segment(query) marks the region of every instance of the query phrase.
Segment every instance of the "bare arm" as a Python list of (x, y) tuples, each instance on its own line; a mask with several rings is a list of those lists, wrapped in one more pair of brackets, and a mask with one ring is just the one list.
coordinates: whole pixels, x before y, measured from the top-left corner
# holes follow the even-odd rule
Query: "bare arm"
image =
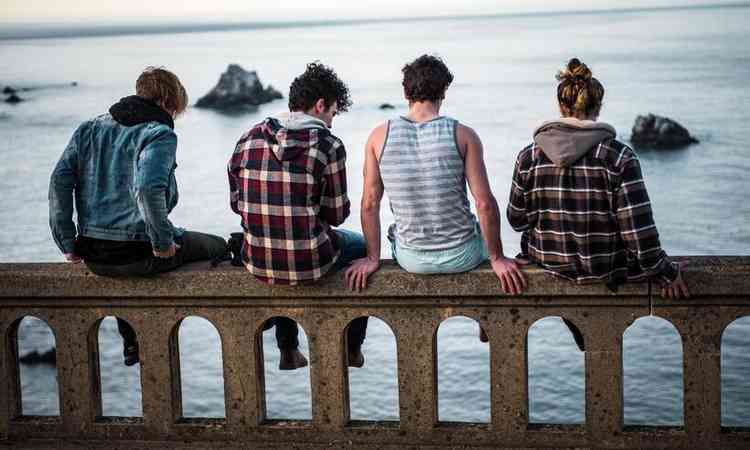
[(381, 241), (380, 216), (380, 205), (383, 195), (384, 189), (379, 169), (379, 157), (384, 141), (388, 125), (384, 124), (374, 129), (371, 134), (365, 147), (365, 154), (363, 195), (361, 205), (361, 223), (367, 247), (367, 257), (354, 261), (345, 274), (345, 278), (351, 290), (363, 290), (366, 286), (367, 278), (373, 273), (379, 269), (380, 263)]
[(379, 167), (378, 154), (382, 145), (385, 133), (385, 126), (380, 126), (373, 131), (366, 146), (365, 153), (363, 197), (361, 204), (361, 223), (367, 246), (368, 259), (379, 262), (381, 249), (380, 204), (384, 193), (384, 189)]
[(481, 230), (489, 252), (490, 259), (495, 259), (503, 256), (502, 244), (500, 238), (500, 217), (497, 202), (491, 191), (483, 158), (483, 147), (480, 139), (472, 129), (459, 124), (457, 131), (459, 145), (464, 148), (465, 173), (469, 188), (474, 198)]
[(457, 131), (457, 140), (464, 159), (465, 173), (469, 188), (474, 198), (482, 234), (486, 243), (491, 265), (501, 282), (504, 291), (508, 293), (519, 294), (525, 285), (525, 281), (516, 264), (513, 260), (504, 257), (500, 233), (500, 215), (497, 202), (491, 191), (483, 158), (483, 147), (480, 138), (471, 128), (458, 124)]

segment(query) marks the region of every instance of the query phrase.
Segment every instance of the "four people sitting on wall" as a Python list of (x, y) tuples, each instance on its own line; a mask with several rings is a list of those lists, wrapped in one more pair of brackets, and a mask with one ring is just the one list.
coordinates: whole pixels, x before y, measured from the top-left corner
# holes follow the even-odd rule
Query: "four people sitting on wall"
[[(424, 55), (403, 67), (403, 85), (410, 112), (374, 128), (366, 144), (361, 221), (364, 235), (339, 228), (349, 215), (344, 143), (330, 131), (334, 117), (352, 106), (348, 89), (331, 68), (313, 62), (292, 83), (289, 94), (289, 112), (263, 120), (240, 137), (228, 166), (231, 209), (240, 216), (244, 237), (239, 253), (249, 272), (265, 283), (288, 285), (315, 282), (336, 271), (345, 270), (345, 281), (352, 290), (365, 290), (368, 277), (380, 268), (380, 200), (387, 191), (395, 221), (388, 229), (391, 252), (398, 264), (408, 272), (437, 274), (470, 271), (488, 259), (505, 293), (520, 294), (526, 285), (518, 264), (536, 263), (552, 274), (580, 283), (603, 282), (613, 290), (626, 281), (658, 277), (663, 283), (662, 296), (673, 298), (690, 296), (679, 268), (661, 248), (639, 162), (633, 150), (617, 140), (614, 127), (597, 121), (605, 90), (586, 65), (574, 58), (558, 76), (557, 96), (562, 118), (547, 122), (536, 130), (533, 143), (520, 152), (515, 165), (507, 216), (512, 227), (521, 233), (522, 254), (514, 260), (503, 256), (499, 208), (490, 188), (480, 139), (473, 129), (439, 113), (453, 75), (438, 57)], [(188, 105), (187, 93), (177, 77), (163, 68), (147, 68), (136, 81), (136, 95), (122, 99), (105, 114), (80, 124), (52, 173), (49, 192), (50, 224), (54, 240), (69, 262), (84, 262), (93, 273), (105, 276), (148, 276), (172, 270), (188, 262), (223, 258), (230, 249), (221, 237), (176, 228), (167, 217), (178, 202), (175, 174), (177, 141), (173, 121)], [(290, 370), (308, 365), (299, 349), (297, 324), (289, 318), (274, 318), (266, 323), (265, 330), (275, 325), (281, 356), (279, 369)], [(367, 318), (358, 318), (347, 329), (348, 366), (362, 367)], [(126, 365), (139, 362), (136, 334), (124, 320), (117, 320), (123, 339)], [(466, 185), (474, 199), (478, 218), (471, 212)]]

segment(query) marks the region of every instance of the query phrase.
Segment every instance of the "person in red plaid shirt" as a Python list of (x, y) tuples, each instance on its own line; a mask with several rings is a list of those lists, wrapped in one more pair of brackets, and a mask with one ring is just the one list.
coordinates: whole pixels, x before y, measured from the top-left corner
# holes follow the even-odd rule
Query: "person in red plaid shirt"
[[(364, 237), (359, 233), (333, 228), (342, 224), (350, 214), (350, 203), (347, 192), (344, 143), (330, 131), (334, 117), (351, 106), (348, 88), (332, 69), (316, 62), (308, 65), (305, 72), (296, 78), (290, 86), (289, 113), (267, 118), (244, 134), (239, 140), (228, 166), (231, 209), (242, 218), (243, 235), (242, 258), (247, 269), (258, 279), (269, 284), (293, 285), (315, 282), (327, 274), (344, 268), (353, 260), (366, 256)], [(308, 360), (298, 351), (297, 324), (289, 318), (275, 318), (267, 323), (267, 329), (275, 324), (277, 341), (281, 352), (280, 370), (293, 369), (306, 366)], [(365, 337), (367, 317), (356, 319), (348, 326), (348, 366), (361, 367), (364, 363), (361, 347)]]
[(562, 118), (544, 124), (535, 131), (534, 142), (519, 153), (514, 171), (507, 216), (514, 229), (523, 233), (521, 242), (522, 256), (558, 276), (580, 283), (603, 282), (613, 290), (619, 285), (630, 280), (653, 278), (660, 280), (663, 286), (662, 295), (669, 298), (690, 297), (678, 263), (673, 263), (661, 247), (638, 157), (632, 149), (615, 139), (616, 133), (612, 126), (597, 121), (605, 90), (586, 65), (574, 58), (558, 76), (558, 100)]

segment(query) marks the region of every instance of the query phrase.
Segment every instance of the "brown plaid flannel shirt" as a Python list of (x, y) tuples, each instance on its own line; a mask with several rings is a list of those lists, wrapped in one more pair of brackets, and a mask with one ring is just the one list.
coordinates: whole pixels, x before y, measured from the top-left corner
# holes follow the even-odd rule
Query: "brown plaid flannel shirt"
[(277, 119), (269, 118), (254, 127), (240, 138), (228, 167), (231, 206), (234, 212), (240, 215), (245, 233), (242, 254), (247, 269), (261, 280), (270, 283), (294, 285), (302, 281), (314, 281), (326, 274), (335, 263), (339, 255), (335, 234), (330, 227), (340, 225), (349, 216), (350, 204), (347, 194), (345, 163), (346, 155), (343, 143), (326, 128), (285, 129)]
[(523, 254), (552, 273), (580, 283), (602, 281), (613, 287), (630, 280), (656, 276), (667, 282), (673, 281), (678, 276), (678, 268), (662, 250), (649, 199), (638, 159), (633, 150), (616, 140), (610, 139), (595, 147), (571, 166), (561, 167), (554, 165), (538, 145), (532, 144), (519, 153), (515, 166), (507, 214), (510, 225), (517, 231), (523, 232), (521, 245)]

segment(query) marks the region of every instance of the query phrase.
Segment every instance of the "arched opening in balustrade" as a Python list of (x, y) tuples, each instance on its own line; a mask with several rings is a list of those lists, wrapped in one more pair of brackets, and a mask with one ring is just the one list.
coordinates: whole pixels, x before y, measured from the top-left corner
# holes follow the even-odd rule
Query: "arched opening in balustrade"
[(623, 380), (624, 424), (631, 426), (683, 426), (683, 353), (681, 336), (675, 326), (665, 319), (654, 316), (646, 316), (638, 319), (626, 329), (623, 335)]
[(436, 335), (437, 352), (438, 416), (440, 422), (458, 422), (489, 423), (491, 415), (490, 380), (490, 361), (489, 344), (480, 339), (480, 325), (476, 320), (463, 316), (454, 316), (440, 323)]
[(172, 342), (171, 349), (178, 349), (172, 362), (179, 375), (179, 392), (176, 400), (180, 417), (185, 419), (200, 418), (222, 419), (226, 417), (222, 346), (220, 334), (214, 325), (207, 319), (197, 316), (188, 316), (179, 321), (175, 326), (171, 335)]
[(266, 320), (256, 336), (257, 355), (259, 355), (259, 367), (264, 368), (259, 383), (263, 397), (264, 420), (292, 419), (301, 420), (310, 420), (312, 416), (311, 391), (309, 363), (309, 345), (304, 329), (295, 321), (287, 317), (277, 316)]
[(750, 316), (744, 316), (733, 321), (722, 333), (721, 348), (721, 422), (723, 427), (739, 427), (746, 428), (750, 426)]
[(348, 379), (350, 419), (358, 421), (399, 421), (398, 371), (397, 364), (397, 346), (395, 336), (390, 326), (380, 318), (373, 316), (356, 318), (346, 326), (343, 334), (345, 358), (348, 368)]
[(531, 325), (527, 334), (527, 366), (529, 423), (534, 424), (585, 424), (585, 349), (583, 337), (577, 326), (569, 320), (558, 316), (550, 316), (538, 320)]
[(12, 416), (59, 416), (60, 410), (56, 358), (56, 341), (54, 333), (45, 321), (33, 316), (25, 316), (15, 321), (8, 330), (8, 367), (10, 368), (11, 386), (16, 386), (16, 391), (11, 394), (15, 401), (9, 405)]
[(96, 322), (92, 329), (92, 341), (94, 369), (94, 386), (99, 388), (99, 396), (96, 413), (98, 417), (124, 417), (133, 418), (142, 417), (142, 389), (139, 356), (140, 358), (138, 337), (135, 329), (126, 320), (113, 316), (106, 316)]

